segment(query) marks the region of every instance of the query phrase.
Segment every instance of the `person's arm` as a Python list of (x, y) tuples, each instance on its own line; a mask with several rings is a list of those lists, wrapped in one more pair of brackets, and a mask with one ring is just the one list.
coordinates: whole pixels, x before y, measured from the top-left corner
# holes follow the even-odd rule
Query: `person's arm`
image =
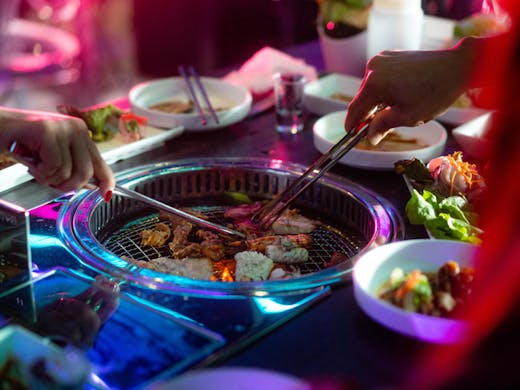
[(375, 116), (369, 128), (368, 139), (375, 144), (381, 140), (388, 129), (399, 126), (415, 126), (433, 119), (448, 109), (467, 88), (477, 87), (479, 78), (474, 73), (475, 63), (484, 45), (492, 43), (488, 41), (497, 38), (475, 38), (471, 37), (462, 40), (450, 49), (431, 51), (385, 51), (369, 60), (361, 87), (349, 105), (345, 120), (345, 128), (348, 132), (375, 106), (381, 104), (387, 107)]
[(0, 153), (6, 153), (14, 140), (37, 157), (34, 164), (16, 156), (12, 156), (29, 167), (29, 171), (39, 182), (64, 191), (74, 190), (83, 187), (91, 178), (95, 178), (101, 194), (105, 199), (110, 198), (115, 182), (113, 174), (110, 168), (103, 159), (94, 143), (90, 138), (85, 123), (79, 119), (63, 115), (36, 111), (18, 110), (0, 107)]

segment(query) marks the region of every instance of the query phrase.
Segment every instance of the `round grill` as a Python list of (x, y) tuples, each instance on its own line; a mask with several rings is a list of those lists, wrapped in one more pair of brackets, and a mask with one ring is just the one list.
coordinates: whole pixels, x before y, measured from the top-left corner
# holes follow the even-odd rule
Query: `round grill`
[[(159, 220), (158, 213), (147, 206), (121, 196), (116, 196), (108, 203), (103, 202), (96, 192), (84, 192), (76, 195), (62, 211), (59, 220), (59, 229), (65, 241), (85, 264), (95, 269), (104, 271), (116, 277), (156, 289), (208, 294), (260, 294), (305, 289), (341, 281), (349, 277), (355, 255), (373, 246), (398, 239), (402, 231), (400, 222), (392, 208), (384, 200), (362, 187), (351, 182), (328, 175), (321, 179), (305, 192), (294, 204), (307, 217), (320, 220), (323, 224), (312, 233), (313, 244), (309, 251), (309, 261), (299, 266), (302, 277), (285, 280), (250, 282), (221, 282), (198, 280), (161, 273), (129, 264), (124, 258), (146, 261), (171, 254), (166, 246), (159, 248), (140, 246), (140, 232), (144, 229), (151, 229)], [(268, 199), (284, 190), (288, 184), (302, 173), (306, 167), (272, 160), (252, 160), (242, 161), (235, 159), (215, 160), (210, 159), (150, 165), (134, 169), (118, 175), (118, 182), (141, 193), (177, 207), (192, 207), (214, 222), (225, 224), (222, 211), (231, 205), (229, 192), (243, 193), (254, 199)], [(341, 263), (331, 265), (331, 257), (339, 252), (343, 254)]]

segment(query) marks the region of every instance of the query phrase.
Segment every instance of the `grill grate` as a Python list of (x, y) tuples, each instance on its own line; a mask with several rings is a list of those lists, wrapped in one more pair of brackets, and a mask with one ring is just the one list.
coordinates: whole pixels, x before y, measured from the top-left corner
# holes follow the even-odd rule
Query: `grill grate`
[[(183, 279), (151, 270), (138, 269), (124, 270), (128, 264), (124, 258), (146, 261), (159, 257), (170, 255), (168, 247), (156, 248), (140, 246), (140, 232), (146, 228), (153, 228), (159, 220), (157, 212), (139, 202), (117, 195), (108, 203), (102, 201), (97, 193), (86, 193), (77, 197), (66, 206), (60, 225), (64, 239), (68, 240), (71, 248), (86, 264), (96, 269), (102, 269), (118, 277), (123, 273), (129, 280), (147, 287), (171, 291), (214, 291), (224, 295), (231, 293), (248, 294), (263, 289), (273, 292), (308, 288), (347, 279), (356, 255), (376, 243), (381, 245), (396, 238), (401, 232), (400, 225), (390, 205), (375, 194), (347, 180), (338, 180), (325, 176), (303, 193), (294, 204), (306, 217), (320, 220), (323, 224), (312, 233), (313, 245), (309, 251), (309, 262), (299, 266), (302, 277), (279, 281), (243, 282), (232, 286), (228, 283)], [(222, 217), (224, 208), (240, 203), (235, 194), (245, 195), (254, 200), (265, 200), (277, 195), (306, 168), (299, 165), (272, 160), (231, 158), (217, 160), (209, 159), (180, 161), (173, 163), (160, 163), (137, 168), (119, 176), (118, 181), (143, 194), (176, 207), (191, 207), (202, 212), (212, 221), (222, 224), (226, 223)]]
[[(145, 229), (152, 229), (159, 221), (158, 213), (152, 213), (121, 224), (116, 224), (117, 228), (106, 231), (100, 234), (101, 244), (109, 251), (119, 257), (127, 257), (137, 260), (148, 261), (158, 257), (171, 256), (167, 245), (158, 248), (150, 247), (140, 247), (140, 232)], [(313, 244), (309, 251), (309, 261), (298, 266), (302, 274), (307, 274), (317, 272), (327, 268), (329, 261), (335, 252), (343, 253), (349, 258), (358, 253), (363, 242), (363, 236), (353, 230), (349, 230), (348, 235), (330, 226), (322, 225), (312, 232)], [(210, 221), (225, 224), (223, 213), (225, 208), (221, 206), (205, 206), (192, 208), (205, 215)]]

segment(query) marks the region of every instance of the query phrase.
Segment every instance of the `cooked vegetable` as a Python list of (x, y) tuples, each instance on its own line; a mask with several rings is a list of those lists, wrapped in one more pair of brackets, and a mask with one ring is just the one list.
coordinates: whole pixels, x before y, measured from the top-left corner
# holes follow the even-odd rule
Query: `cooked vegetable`
[(112, 139), (119, 131), (124, 141), (128, 142), (137, 140), (143, 137), (140, 132), (140, 126), (147, 124), (147, 118), (135, 115), (134, 113), (125, 112), (112, 104), (102, 106), (87, 110), (81, 110), (71, 105), (61, 104), (57, 108), (60, 113), (77, 117), (83, 120), (89, 129), (91, 138), (95, 142), (103, 142)]
[(416, 158), (409, 160), (400, 160), (395, 163), (395, 169), (396, 173), (406, 175), (412, 183), (414, 188), (422, 189), (426, 187), (429, 187), (434, 184), (434, 180), (425, 164), (420, 160)]
[(147, 118), (130, 113), (124, 113), (119, 117), (118, 129), (120, 134), (122, 138), (125, 142), (130, 142), (138, 140), (142, 138), (141, 127), (147, 124)]
[(439, 317), (448, 317), (452, 315), (457, 307), (465, 303), (471, 295), (474, 271), (471, 267), (461, 268), (456, 261), (450, 260), (442, 265), (437, 272), (426, 273), (416, 269), (406, 273), (399, 267), (393, 269), (388, 280), (383, 283), (377, 293), (378, 297), (407, 311), (415, 312)]

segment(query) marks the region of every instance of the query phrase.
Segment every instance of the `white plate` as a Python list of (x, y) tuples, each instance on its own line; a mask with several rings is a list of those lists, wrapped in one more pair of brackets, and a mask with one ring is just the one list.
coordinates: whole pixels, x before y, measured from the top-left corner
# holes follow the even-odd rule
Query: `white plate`
[(492, 118), (492, 113), (487, 113), (476, 118), (452, 130), (452, 134), (464, 153), (471, 157), (484, 161), (488, 159), (490, 150), (490, 141), (485, 137), (485, 133), (489, 130), (489, 126)]
[[(427, 163), (430, 159), (442, 155), (447, 138), (447, 132), (438, 122), (430, 121), (420, 126), (414, 127), (398, 127), (394, 131), (405, 138), (415, 138), (421, 143), (429, 146), (417, 149), (406, 151), (391, 152), (362, 150), (354, 148), (347, 153), (339, 162), (346, 165), (359, 168), (371, 169), (392, 170), (396, 161), (416, 157)], [(315, 122), (313, 129), (314, 137), (314, 145), (320, 152), (325, 153), (337, 142), (345, 135), (344, 125), (345, 111), (339, 111), (324, 116)]]
[(180, 135), (185, 130), (181, 125), (167, 130), (148, 126), (141, 126), (141, 132), (144, 137), (139, 140), (131, 142), (124, 142), (118, 132), (115, 137), (108, 141), (97, 143), (97, 146), (100, 151), (102, 156), (108, 164), (112, 164), (120, 160), (130, 158), (137, 155), (156, 148), (161, 145), (166, 141)]
[(91, 369), (90, 363), (84, 358), (82, 354), (71, 349), (64, 349), (60, 348), (30, 331), (22, 327), (15, 325), (10, 325), (0, 330), (0, 368), (2, 368), (8, 358), (12, 358), (17, 361), (22, 372), (23, 379), (26, 380), (36, 387), (38, 384), (32, 382), (33, 380), (30, 369), (33, 364), (42, 358), (45, 362), (45, 366), (51, 370), (52, 377), (60, 381), (58, 388), (66, 388), (67, 385), (71, 388), (82, 388), (87, 379)]
[[(310, 112), (318, 115), (322, 115), (341, 110), (345, 111), (348, 106), (347, 102), (337, 99), (332, 98), (333, 94), (340, 93), (351, 97), (355, 96), (361, 84), (361, 79), (353, 76), (349, 76), (336, 73), (332, 73), (307, 84), (304, 90), (304, 106)], [(452, 107), (436, 118), (437, 120), (456, 125), (464, 123), (477, 117), (489, 112), (488, 110), (477, 108), (462, 108)]]
[(474, 266), (474, 261), (479, 247), (471, 244), (446, 240), (409, 240), (391, 243), (376, 248), (362, 254), (358, 259), (353, 270), (353, 283), (355, 299), (363, 311), (375, 321), (399, 333), (425, 341), (443, 344), (449, 344), (459, 342), (464, 336), (468, 325), (465, 321), (434, 317), (426, 315), (408, 312), (378, 298), (376, 292), (389, 277), (392, 270), (396, 267), (401, 267), (406, 273), (416, 269), (426, 272), (437, 271), (441, 265), (450, 260), (455, 260), (462, 266)]
[(437, 117), (436, 119), (443, 122), (454, 125), (459, 125), (465, 123), (482, 115), (490, 112), (489, 110), (477, 108), (463, 108), (451, 107), (445, 112)]
[(207, 131), (222, 128), (243, 120), (249, 112), (252, 104), (252, 96), (246, 88), (228, 83), (216, 78), (201, 77), (201, 81), (206, 89), (209, 98), (214, 108), (224, 108), (216, 113), (220, 123), (216, 124), (207, 110), (204, 101), (197, 91), (197, 96), (207, 116), (208, 121), (207, 125), (202, 125), (199, 116), (196, 112), (184, 114), (177, 114), (162, 112), (147, 108), (151, 105), (174, 99), (186, 102), (190, 100), (186, 91), (183, 79), (179, 77), (173, 77), (141, 83), (131, 89), (129, 93), (129, 99), (132, 111), (137, 114), (148, 118), (148, 123), (153, 126), (170, 128), (181, 124), (186, 130), (197, 131)]
[(156, 384), (149, 387), (148, 390), (192, 390), (196, 389), (213, 390), (263, 390), (267, 389), (272, 390), (311, 390), (311, 386), (304, 381), (289, 375), (264, 369), (241, 367), (225, 367), (221, 368), (195, 370), (182, 375), (170, 381)]
[(317, 115), (322, 115), (341, 110), (346, 110), (348, 103), (341, 100), (332, 98), (332, 95), (339, 93), (354, 97), (361, 84), (361, 79), (353, 76), (349, 76), (336, 73), (333, 73), (306, 84), (304, 88), (304, 105), (307, 110)]
[[(123, 141), (118, 134), (110, 140), (96, 144), (102, 156), (108, 164), (112, 164), (118, 161), (132, 157), (158, 147), (168, 140), (181, 134), (184, 130), (182, 126), (178, 126), (174, 128), (166, 130), (144, 125), (141, 129), (143, 135), (142, 139), (128, 143)], [(4, 192), (28, 181), (34, 178), (28, 172), (27, 166), (18, 163), (0, 170), (0, 193)]]

